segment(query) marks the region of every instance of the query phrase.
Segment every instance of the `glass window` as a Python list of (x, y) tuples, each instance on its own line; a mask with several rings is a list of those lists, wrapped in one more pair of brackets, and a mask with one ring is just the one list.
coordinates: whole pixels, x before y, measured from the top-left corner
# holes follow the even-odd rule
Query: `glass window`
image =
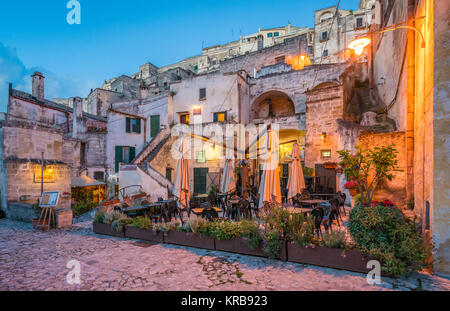
[(326, 30), (325, 32), (322, 32), (322, 40), (326, 40), (328, 38), (328, 34)]
[(200, 88), (199, 93), (199, 100), (206, 100), (206, 88)]
[(324, 158), (330, 158), (331, 156), (331, 150), (327, 149), (329, 150), (323, 150), (319, 151), (321, 152), (321, 157)]
[(356, 19), (356, 27), (362, 27), (363, 25), (363, 19), (364, 18), (360, 17)]
[(281, 56), (279, 57), (278, 57), (275, 59), (277, 63), (284, 63), (285, 61), (285, 56)]
[(328, 50), (324, 50), (323, 55), (325, 57), (329, 56), (328, 55)]
[(268, 38), (272, 37), (273, 34), (272, 33), (268, 33), (267, 36)]
[(189, 114), (180, 114), (180, 123), (183, 124), (189, 124), (189, 118), (190, 120), (189, 116), (190, 118)]
[(227, 119), (227, 112), (217, 112), (219, 113), (214, 113), (214, 122), (225, 122)]
[(198, 151), (196, 157), (197, 162), (200, 163), (205, 163), (206, 161), (206, 152), (204, 151)]
[(279, 36), (279, 32), (275, 32), (274, 35), (274, 37), (278, 37)]

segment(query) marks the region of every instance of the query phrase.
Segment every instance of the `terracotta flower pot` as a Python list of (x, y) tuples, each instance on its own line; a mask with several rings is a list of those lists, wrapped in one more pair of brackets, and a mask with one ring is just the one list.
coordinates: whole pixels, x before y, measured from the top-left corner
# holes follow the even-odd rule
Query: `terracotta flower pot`
[(356, 196), (358, 193), (359, 192), (357, 187), (352, 187), (354, 188), (348, 189), (351, 196)]

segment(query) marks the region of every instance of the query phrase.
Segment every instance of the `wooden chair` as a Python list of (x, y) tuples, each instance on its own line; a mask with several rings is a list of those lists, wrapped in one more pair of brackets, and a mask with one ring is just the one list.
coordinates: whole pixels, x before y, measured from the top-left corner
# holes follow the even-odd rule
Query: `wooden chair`
[[(340, 201), (336, 198), (332, 198), (334, 199), (329, 200), (330, 206), (331, 204), (331, 209), (330, 220), (332, 221), (336, 220), (339, 226), (340, 226), (339, 218), (341, 217), (340, 214)], [(342, 217), (341, 220), (342, 222)]]
[(318, 207), (315, 207), (310, 213), (314, 220), (315, 230), (317, 234), (317, 235), (319, 238), (322, 234), (321, 227), (324, 216), (324, 212), (322, 208)]

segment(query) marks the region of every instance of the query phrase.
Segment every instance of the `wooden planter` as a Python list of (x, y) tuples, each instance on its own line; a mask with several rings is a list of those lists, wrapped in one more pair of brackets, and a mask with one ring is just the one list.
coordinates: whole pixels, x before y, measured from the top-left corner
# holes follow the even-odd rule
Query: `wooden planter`
[(247, 243), (244, 238), (235, 238), (237, 239), (225, 240), (220, 240), (216, 239), (215, 241), (216, 245), (216, 250), (229, 252), (262, 257), (267, 257), (267, 256), (264, 252), (261, 246), (255, 249), (251, 248)]
[(169, 231), (164, 237), (164, 243), (166, 243), (186, 246), (206, 249), (215, 250), (215, 242), (214, 238), (210, 237), (205, 237), (198, 234), (190, 233), (175, 231)]
[(337, 166), (337, 164), (324, 164), (324, 168), (327, 169), (335, 169)]
[(153, 232), (153, 230), (149, 229), (140, 229), (136, 227), (131, 226), (127, 226), (126, 228), (125, 226), (125, 235), (127, 238), (131, 238), (136, 239), (147, 241), (159, 243), (163, 243), (164, 242), (163, 235), (161, 232), (157, 233)]
[(365, 256), (358, 250), (348, 250), (324, 247), (318, 246), (305, 248), (294, 243), (287, 243), (287, 247), (288, 261), (297, 263), (308, 264), (332, 268), (364, 273), (368, 273), (371, 269), (366, 268), (368, 261), (373, 260), (371, 257)]
[[(269, 257), (265, 253), (262, 247), (262, 243), (258, 248), (254, 249), (249, 246), (244, 238), (235, 238), (237, 239), (225, 240), (220, 240), (216, 239), (215, 242), (216, 246), (216, 250), (247, 255), (262, 257)], [(286, 247), (283, 241), (281, 251), (279, 259), (286, 261), (287, 260)]]
[(125, 237), (125, 235), (123, 231), (121, 232), (117, 232), (112, 230), (112, 225), (108, 224), (93, 223), (93, 229), (94, 233), (99, 234), (112, 236), (119, 237)]

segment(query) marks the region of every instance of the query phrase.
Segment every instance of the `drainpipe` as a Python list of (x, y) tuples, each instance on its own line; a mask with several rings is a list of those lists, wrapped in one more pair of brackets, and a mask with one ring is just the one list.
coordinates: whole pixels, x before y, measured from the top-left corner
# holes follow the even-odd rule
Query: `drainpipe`
[(77, 103), (77, 99), (75, 98), (73, 101), (73, 111), (72, 116), (73, 120), (72, 136), (73, 138), (77, 138), (77, 111), (78, 107)]

